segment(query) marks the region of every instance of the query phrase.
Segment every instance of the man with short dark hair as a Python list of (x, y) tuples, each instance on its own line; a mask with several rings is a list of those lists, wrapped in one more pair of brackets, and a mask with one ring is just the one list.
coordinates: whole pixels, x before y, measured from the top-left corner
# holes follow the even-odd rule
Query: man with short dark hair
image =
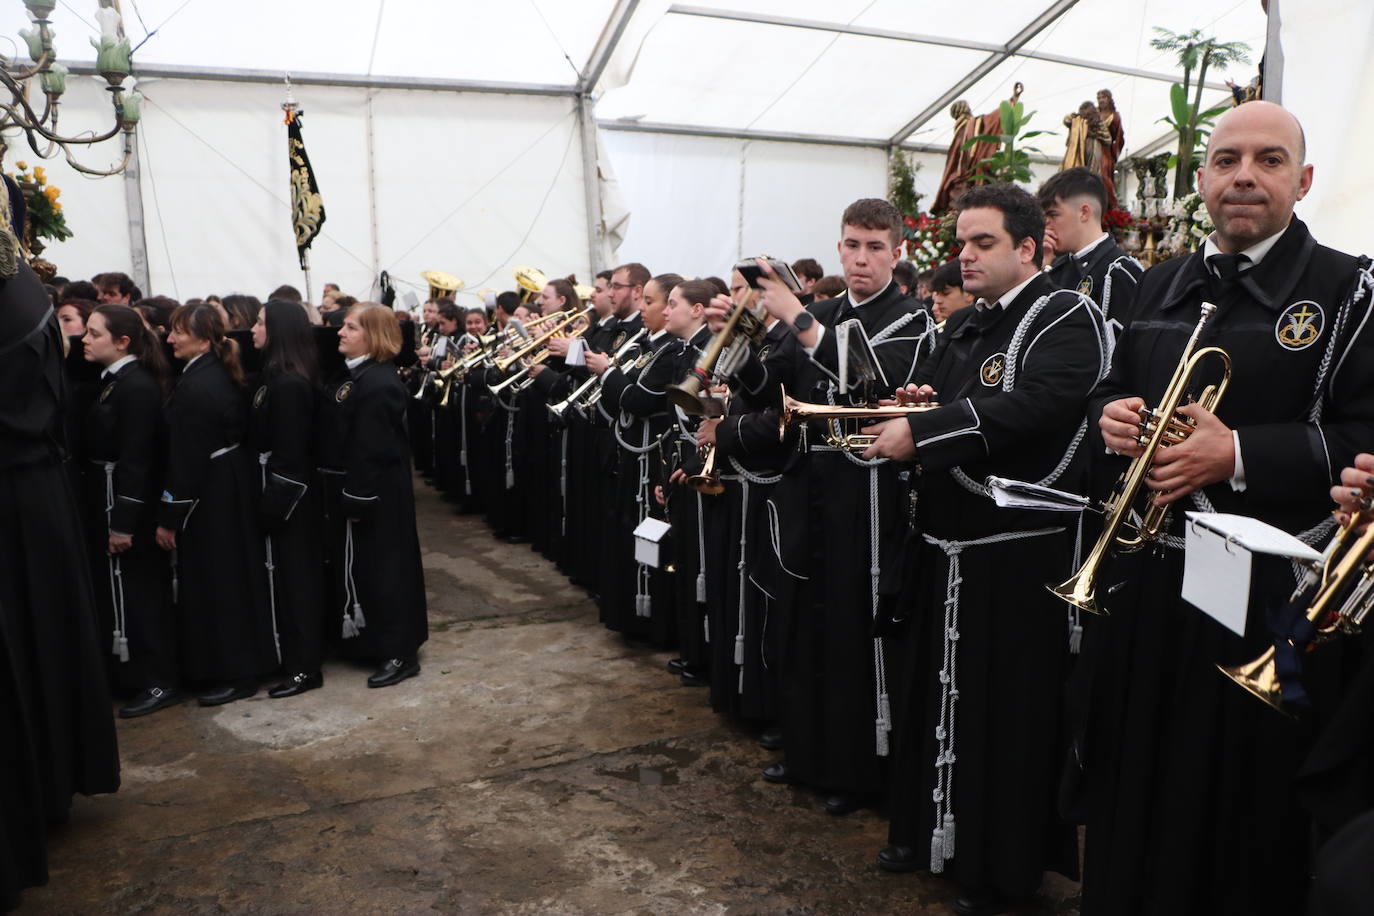
[(1070, 654), (1070, 628), (1056, 599), (1042, 587), (1048, 570), (1066, 568), (1072, 559), (1074, 517), (996, 507), (984, 484), (992, 475), (1080, 489), (1085, 398), (1107, 369), (1107, 333), (1095, 304), (1077, 292), (1058, 290), (1040, 273), (1043, 216), (1035, 197), (1010, 184), (973, 187), (958, 200), (957, 235), (964, 289), (980, 298), (947, 324), (938, 351), (920, 365), (908, 393), (936, 395), (942, 406), (874, 427), (879, 439), (864, 455), (915, 463), (915, 502), (895, 620), (909, 620), (904, 687), (895, 706), (898, 723), (889, 845), (878, 856), (885, 870), (947, 872), (963, 890), (955, 909), (962, 914), (994, 913), (1008, 901), (1034, 894), (1046, 869), (1077, 877), (1077, 847), (1074, 829), (1057, 818), (1055, 803), (1061, 753), (1060, 696)]
[(1107, 191), (1100, 177), (1088, 168), (1075, 167), (1055, 174), (1040, 187), (1038, 197), (1045, 214), (1047, 244), (1052, 245), (1057, 255), (1048, 271), (1051, 281), (1060, 288), (1074, 289), (1091, 297), (1098, 304), (1115, 336), (1119, 336), (1130, 319), (1142, 266), (1117, 245), (1111, 234), (1103, 229), (1103, 217), (1107, 204)]
[(932, 315), (943, 326), (952, 315), (974, 304), (977, 297), (964, 289), (963, 284), (961, 266), (958, 260), (952, 260), (932, 271), (928, 282), (932, 298)]
[(911, 261), (902, 259), (893, 267), (893, 277), (902, 293), (916, 299), (918, 272), (915, 266)]
[[(895, 464), (865, 464), (827, 440), (828, 426), (814, 422), (801, 437), (802, 450), (788, 465), (774, 492), (775, 538), (754, 578), (773, 597), (783, 629), (781, 718), (786, 762), (766, 768), (764, 778), (776, 782), (797, 781), (825, 791), (830, 814), (845, 815), (876, 800), (884, 791), (890, 727), (888, 647), (871, 633), (881, 573), (880, 546), (896, 536), (905, 511), (906, 483)], [(748, 398), (753, 409), (779, 408), (781, 390), (804, 401), (842, 403), (861, 395), (852, 387), (840, 392), (840, 326), (852, 319), (851, 331), (867, 337), (887, 388), (906, 383), (935, 340), (933, 321), (895, 283), (892, 271), (901, 259), (901, 216), (888, 201), (865, 198), (850, 205), (842, 216), (837, 247), (848, 288), (843, 296), (804, 307), (795, 294), (766, 270), (759, 282), (767, 312), (791, 328), (798, 345), (789, 364), (753, 357), (735, 374), (737, 396)], [(729, 305), (712, 304), (712, 321), (722, 322)]]
[(802, 258), (792, 263), (791, 267), (800, 284), (803, 297), (812, 295), (815, 284), (824, 276), (824, 272), (820, 264), (814, 258)]
[[(268, 301), (273, 300), (281, 300), (293, 302), (300, 305), (303, 301), (303, 297), (300, 291), (292, 285), (284, 284), (275, 289), (268, 297)], [(337, 300), (339, 291), (336, 286), (333, 291)]]
[(119, 304), (128, 305), (142, 298), (142, 293), (127, 274), (120, 272), (107, 272), (96, 275), (92, 280), (99, 292), (99, 303), (104, 304)]

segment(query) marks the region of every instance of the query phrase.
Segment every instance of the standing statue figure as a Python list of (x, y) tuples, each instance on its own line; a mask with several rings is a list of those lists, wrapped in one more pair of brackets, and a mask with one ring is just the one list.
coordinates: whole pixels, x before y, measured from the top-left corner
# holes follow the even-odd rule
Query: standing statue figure
[[(932, 208), (932, 213), (942, 213), (948, 210), (973, 182), (975, 165), (996, 153), (1000, 144), (993, 142), (979, 142), (966, 149), (964, 145), (974, 137), (999, 135), (1001, 131), (1000, 109), (974, 118), (969, 102), (960, 99), (951, 106), (950, 115), (955, 121), (954, 133), (947, 156), (946, 166)], [(1017, 102), (1024, 88), (1022, 83), (1016, 82), (1010, 102)]]
[(1084, 101), (1078, 110), (1065, 116), (1063, 122), (1068, 129), (1065, 154), (1061, 163), (1061, 171), (1076, 167), (1084, 167), (1098, 174), (1104, 146), (1110, 146), (1111, 136), (1104, 126), (1098, 109), (1089, 101)]
[(1116, 191), (1116, 177), (1115, 170), (1120, 155), (1124, 147), (1124, 130), (1121, 123), (1121, 118), (1116, 109), (1112, 93), (1108, 88), (1097, 92), (1097, 108), (1103, 127), (1110, 136), (1110, 142), (1101, 141), (1100, 159), (1098, 165), (1098, 173), (1106, 186), (1108, 198), (1108, 209), (1116, 209), (1118, 205)]

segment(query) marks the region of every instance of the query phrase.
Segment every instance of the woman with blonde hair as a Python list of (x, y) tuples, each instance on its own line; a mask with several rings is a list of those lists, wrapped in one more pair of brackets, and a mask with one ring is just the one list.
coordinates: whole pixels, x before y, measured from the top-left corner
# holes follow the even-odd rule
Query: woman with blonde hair
[(401, 328), (393, 310), (373, 302), (350, 306), (339, 331), (339, 349), (346, 367), (325, 390), (322, 456), (327, 476), (337, 485), (331, 507), (342, 523), (342, 537), (336, 539), (333, 574), (342, 579), (341, 637), (345, 656), (378, 660), (381, 666), (368, 680), (368, 687), (389, 687), (419, 673), (418, 650), (427, 638), (427, 609), (416, 525), (409, 438), (406, 426), (408, 395), (392, 361), (402, 346)]

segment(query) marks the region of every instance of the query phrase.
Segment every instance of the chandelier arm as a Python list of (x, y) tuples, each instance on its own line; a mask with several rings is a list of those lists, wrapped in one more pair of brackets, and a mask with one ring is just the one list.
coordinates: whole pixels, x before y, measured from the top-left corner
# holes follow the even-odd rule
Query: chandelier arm
[(16, 72), (0, 67), (0, 73), (19, 83), (27, 80), (39, 74), (50, 67), (55, 61), (54, 53), (47, 50), (32, 68)]
[(77, 171), (83, 174), (95, 177), (110, 177), (121, 173), (127, 166), (132, 154), (132, 145), (129, 141), (131, 135), (126, 134), (125, 150), (122, 158), (118, 165), (106, 170), (98, 170), (89, 168), (77, 162), (71, 151), (66, 144), (60, 144), (68, 164)]

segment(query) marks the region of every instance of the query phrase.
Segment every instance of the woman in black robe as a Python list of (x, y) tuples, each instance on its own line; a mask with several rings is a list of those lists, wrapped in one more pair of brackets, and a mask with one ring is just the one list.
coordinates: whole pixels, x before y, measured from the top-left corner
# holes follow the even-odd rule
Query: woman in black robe
[(260, 487), (259, 517), (268, 567), (272, 616), (286, 679), (269, 690), (270, 698), (291, 697), (322, 686), (321, 582), (317, 576), (321, 561), (321, 518), (315, 491), (310, 487), (312, 430), (317, 397), (316, 373), (317, 353), (308, 316), (297, 303), (273, 300), (260, 311), (252, 330), (254, 347), (264, 353), (262, 379), (252, 398), (250, 413), (250, 439), (258, 458)]
[(62, 463), (63, 339), (48, 298), (35, 274), (23, 263), (11, 264), (13, 276), (0, 280), (0, 775), (0, 910), (16, 905), (20, 888), (46, 882), (46, 825), (66, 820), (72, 795), (115, 791), (119, 783), (118, 753), (101, 655), (92, 587), (87, 566), (78, 506)]
[(419, 673), (418, 650), (427, 638), (427, 608), (416, 523), (409, 441), (406, 425), (407, 393), (391, 361), (400, 349), (400, 328), (393, 311), (382, 306), (363, 303), (350, 309), (339, 332), (339, 352), (345, 357), (346, 369), (327, 386), (321, 423), (321, 440), (332, 452), (321, 456), (325, 467), (343, 481), (338, 501), (340, 515), (345, 521), (342, 543), (335, 545), (338, 554), (332, 566), (342, 576), (342, 650), (348, 656), (380, 660), (380, 667), (368, 680), (368, 687), (388, 687)]
[(158, 454), (164, 386), (168, 370), (162, 343), (129, 306), (108, 304), (97, 307), (89, 317), (83, 342), (85, 359), (102, 367), (98, 392), (84, 422), (84, 493), (92, 575), (104, 633), (110, 634), (108, 659), (114, 687), (132, 692), (135, 698), (120, 710), (121, 718), (136, 718), (178, 704), (182, 698), (176, 652), (176, 628), (172, 613), (166, 554), (155, 545), (156, 511), (161, 490)]
[(157, 544), (172, 555), (174, 599), (177, 603), (184, 679), (202, 685), (197, 699), (203, 706), (216, 706), (254, 695), (258, 678), (276, 667), (263, 546), (256, 522), (258, 492), (249, 451), (240, 447), (247, 418), (237, 346), (226, 338), (223, 320), (213, 304), (196, 304), (176, 309), (168, 339), (176, 357), (187, 362), (165, 408), (167, 443), (165, 483), (158, 515)]

